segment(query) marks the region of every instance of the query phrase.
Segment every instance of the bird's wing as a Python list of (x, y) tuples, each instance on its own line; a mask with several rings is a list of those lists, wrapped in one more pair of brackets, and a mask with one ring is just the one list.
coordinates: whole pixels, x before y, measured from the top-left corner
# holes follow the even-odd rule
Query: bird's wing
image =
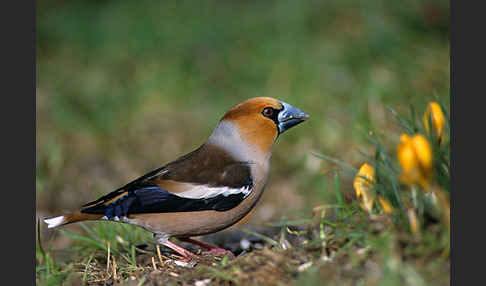
[(116, 216), (123, 216), (139, 213), (175, 212), (189, 211), (210, 210), (224, 211), (236, 206), (251, 193), (253, 186), (250, 165), (245, 162), (238, 162), (225, 152), (213, 146), (204, 145), (196, 150), (163, 167), (155, 170), (104, 196), (93, 202), (86, 204), (80, 212), (104, 214), (109, 218)]

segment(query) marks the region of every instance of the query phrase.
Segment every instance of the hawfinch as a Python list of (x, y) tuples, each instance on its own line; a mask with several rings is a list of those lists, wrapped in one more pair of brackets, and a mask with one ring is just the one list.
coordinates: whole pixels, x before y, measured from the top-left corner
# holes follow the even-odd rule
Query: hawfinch
[(221, 119), (206, 142), (198, 148), (168, 164), (150, 172), (106, 195), (85, 205), (78, 212), (46, 219), (49, 228), (86, 220), (107, 220), (126, 223), (139, 226), (153, 233), (157, 243), (169, 247), (187, 259), (196, 255), (170, 241), (170, 237), (202, 246), (214, 254), (229, 253), (225, 250), (190, 238), (220, 231), (238, 222), (248, 215), (261, 197), (267, 180), (273, 144), (281, 133), (309, 118), (307, 114), (287, 103), (268, 97), (259, 97), (247, 100), (231, 108)]

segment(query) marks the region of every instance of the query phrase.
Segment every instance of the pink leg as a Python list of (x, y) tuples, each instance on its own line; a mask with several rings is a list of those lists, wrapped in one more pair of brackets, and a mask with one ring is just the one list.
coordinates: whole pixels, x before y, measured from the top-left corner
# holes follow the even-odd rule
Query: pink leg
[(200, 258), (197, 255), (175, 244), (168, 240), (162, 243), (162, 244), (172, 249), (183, 256), (186, 259), (191, 259), (191, 257), (196, 258)]
[(196, 240), (189, 238), (179, 238), (179, 240), (197, 245), (206, 249), (208, 249), (209, 250), (203, 253), (216, 254), (220, 254), (224, 255), (228, 254), (229, 256), (234, 258), (235, 256), (231, 251), (224, 249), (220, 248), (217, 246), (207, 243)]

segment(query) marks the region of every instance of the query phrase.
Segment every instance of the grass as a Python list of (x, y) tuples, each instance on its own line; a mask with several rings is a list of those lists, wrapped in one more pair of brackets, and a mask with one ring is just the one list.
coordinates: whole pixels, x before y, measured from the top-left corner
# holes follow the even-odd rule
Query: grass
[[(440, 0), (414, 1), (264, 1), (191, 3), (183, 1), (146, 2), (120, 1), (40, 1), (36, 7), (36, 76), (36, 215), (41, 218), (72, 210), (193, 149), (203, 142), (225, 110), (250, 96), (274, 96), (310, 113), (310, 120), (281, 136), (274, 149), (269, 183), (244, 235), (259, 236), (259, 244), (235, 260), (204, 257), (193, 269), (170, 263), (173, 253), (160, 247), (160, 255), (150, 234), (132, 226), (105, 222), (72, 225), (53, 232), (39, 224), (36, 251), (36, 280), (39, 285), (101, 284), (190, 285), (208, 283), (226, 285), (282, 284), (309, 285), (449, 285), (449, 236), (447, 202), (450, 191), (450, 137), (439, 145), (433, 133), (427, 134), (421, 121), (427, 102), (438, 101), (446, 116), (445, 133), (449, 135), (449, 2)], [(411, 186), (400, 181), (402, 167), (397, 160), (397, 148), (402, 134), (424, 134), (431, 144), (434, 160), (432, 180), (435, 200), (419, 185)], [(376, 180), (369, 191), (375, 202), (371, 211), (363, 210), (353, 188), (355, 175), (365, 161), (374, 168)], [(277, 235), (248, 228), (255, 225), (280, 228)], [(378, 197), (386, 198), (394, 209), (391, 214), (385, 213)]]

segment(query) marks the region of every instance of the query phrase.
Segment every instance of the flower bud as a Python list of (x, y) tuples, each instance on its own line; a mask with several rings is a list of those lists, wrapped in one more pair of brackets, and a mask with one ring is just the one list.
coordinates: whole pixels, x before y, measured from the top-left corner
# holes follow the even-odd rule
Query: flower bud
[(439, 142), (439, 144), (443, 141), (444, 133), (444, 128), (445, 120), (444, 115), (439, 104), (435, 102), (430, 102), (427, 106), (426, 110), (424, 114), (423, 119), (425, 130), (426, 130), (428, 134), (430, 132), (429, 121), (431, 122), (434, 130)]
[(374, 170), (372, 166), (366, 163), (364, 163), (359, 170), (354, 180), (353, 184), (356, 194), (362, 208), (363, 208), (369, 212), (371, 212), (374, 203), (374, 199), (370, 192), (370, 188), (374, 182)]

